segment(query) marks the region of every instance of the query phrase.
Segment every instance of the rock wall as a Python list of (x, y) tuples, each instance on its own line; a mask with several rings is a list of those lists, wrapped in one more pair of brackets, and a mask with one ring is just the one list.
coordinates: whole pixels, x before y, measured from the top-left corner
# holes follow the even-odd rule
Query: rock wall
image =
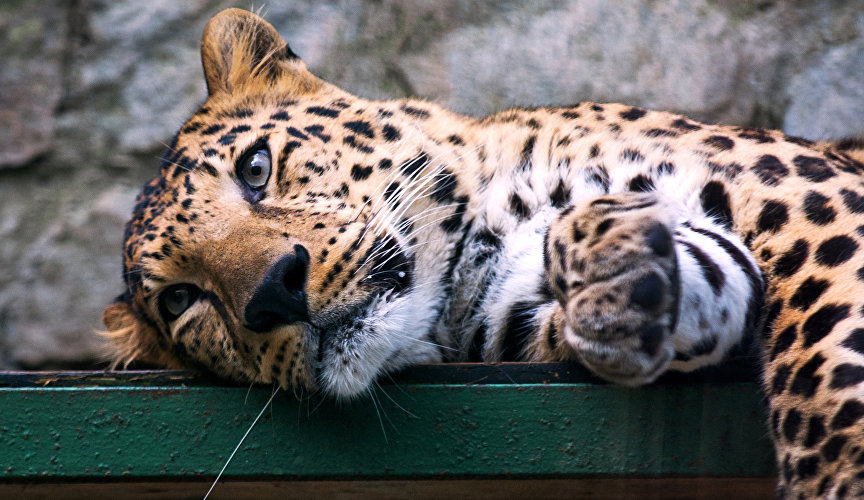
[[(685, 0), (609, 2), (605, 0), (560, 1), (382, 0), (343, 1), (306, 0), (268, 3), (263, 12), (316, 74), (363, 97), (382, 98), (420, 95), (462, 112), (481, 115), (515, 105), (555, 105), (587, 100), (616, 101), (682, 112), (702, 120), (777, 128), (812, 139), (864, 134), (864, 1)], [(139, 186), (156, 171), (157, 157), (167, 140), (206, 95), (197, 50), (202, 29), (210, 16), (227, 6), (248, 7), (249, 2), (151, 0), (147, 2), (121, 1), (60, 0), (51, 2), (0, 2), (0, 368), (90, 366), (98, 357), (101, 342), (95, 335), (102, 307), (120, 290), (120, 232)]]

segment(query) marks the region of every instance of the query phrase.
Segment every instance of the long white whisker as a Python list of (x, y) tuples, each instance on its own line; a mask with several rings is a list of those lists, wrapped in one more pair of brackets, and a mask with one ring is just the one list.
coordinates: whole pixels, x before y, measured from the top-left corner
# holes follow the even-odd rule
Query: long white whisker
[[(362, 212), (363, 209), (371, 204), (373, 209), (373, 213), (377, 212), (378, 208), (376, 205), (382, 198), (377, 196), (378, 190), (386, 184), (388, 188), (396, 179), (401, 171), (396, 167), (392, 167), (393, 171), (382, 179), (370, 194), (368, 198), (358, 209), (358, 213), (352, 218), (352, 222), (356, 220)], [(383, 191), (386, 192), (386, 186)]]
[(397, 384), (396, 380), (395, 380), (389, 372), (384, 372), (385, 376), (387, 376), (393, 384), (393, 386), (403, 394), (403, 395), (412, 400), (416, 400), (410, 394)]
[(279, 389), (278, 385), (273, 391), (265, 406), (261, 410), (240, 440), (222, 468), (208, 491), (202, 499), (206, 500), (215, 487), (222, 475), (240, 447), (265, 411), (272, 402)]
[(404, 247), (403, 250), (405, 253), (410, 255), (414, 250), (433, 243), (437, 243), (445, 239), (445, 237), (435, 238), (436, 239), (429, 240)]
[[(376, 381), (375, 384), (384, 394), (390, 401), (395, 406), (404, 412), (410, 417), (415, 418), (421, 418), (407, 410), (394, 399), (390, 396), (381, 384)], [(390, 380), (393, 380), (393, 377), (390, 377)]]
[[(403, 206), (399, 212), (395, 212), (389, 217), (389, 221), (397, 220), (412, 206), (415, 201), (429, 192), (435, 186), (434, 182), (426, 182), (432, 180), (439, 176), (442, 172), (454, 162), (459, 160), (471, 152), (476, 151), (479, 147), (479, 145), (468, 150), (457, 156), (451, 162), (443, 162), (437, 167), (429, 170), (428, 165), (433, 165), (443, 154), (441, 154), (428, 160), (426, 169), (423, 170), (423, 174), (410, 177), (408, 184), (400, 189), (400, 193), (405, 193), (410, 188), (415, 188), (405, 196), (401, 196), (397, 201)], [(377, 224), (380, 217), (376, 213), (376, 219), (370, 219), (370, 224)], [(381, 226), (386, 227), (387, 223), (381, 224)], [(379, 228), (376, 232), (380, 232)]]
[[(378, 226), (375, 232), (380, 232), (380, 227), (386, 227), (390, 221), (400, 218), (404, 212), (411, 208), (415, 201), (427, 194), (436, 187), (433, 181), (448, 165), (446, 164), (440, 164), (436, 169), (415, 178), (409, 178), (410, 181), (400, 193), (412, 189), (407, 195), (401, 196), (396, 200), (401, 206), (399, 210), (394, 210), (386, 219), (388, 223), (381, 223), (381, 217), (370, 220), (370, 224)], [(432, 165), (430, 161), (427, 165)]]
[(308, 411), (307, 417), (311, 417), (322, 405), (326, 399), (327, 398), (322, 396), (320, 400), (316, 406), (309, 412)]
[[(398, 249), (392, 249), (389, 253), (393, 253), (383, 261), (376, 265), (372, 268), (370, 270), (380, 269), (383, 266), (398, 254)], [(372, 260), (366, 260), (362, 265), (358, 267), (356, 272), (360, 272), (363, 269), (368, 265), (374, 261)], [(386, 252), (380, 255), (386, 255)]]
[(439, 206), (432, 207), (423, 211), (405, 218), (395, 227), (397, 232), (401, 233), (411, 224), (426, 216), (430, 215), (432, 213), (456, 207), (459, 204), (447, 204)]
[[(389, 416), (386, 411), (386, 409), (382, 401), (378, 397), (378, 401), (381, 409), (381, 413), (394, 430), (399, 434), (399, 430), (398, 429)], [(376, 391), (375, 390), (376, 387), (380, 389), (380, 384), (374, 383), (371, 387), (373, 395)]]
[(379, 256), (384, 254), (398, 250), (398, 246), (388, 246), (384, 245), (382, 240), (382, 245), (375, 249), (365, 257), (363, 263), (360, 264), (355, 272), (355, 274), (361, 270), (367, 263), (371, 262)]
[(370, 396), (373, 403), (374, 408), (378, 417), (381, 430), (384, 437), (385, 443), (389, 443), (387, 436), (386, 431), (384, 427), (383, 420), (381, 416), (381, 412), (379, 411), (377, 402), (372, 392), (371, 387), (367, 387), (366, 391), (368, 392)]
[[(448, 209), (457, 206), (457, 204), (450, 204), (431, 208), (406, 219), (396, 227), (396, 231), (401, 233), (407, 226), (425, 216), (429, 216), (431, 213)], [(363, 263), (359, 266), (356, 272), (360, 271), (363, 267), (383, 253), (393, 250), (393, 247), (383, 247), (376, 250), (365, 258)], [(443, 238), (436, 238), (436, 239), (423, 242), (407, 247), (399, 247), (408, 254), (407, 248), (414, 248), (433, 241), (438, 242)], [(432, 222), (421, 227), (421, 229), (433, 224), (450, 216), (450, 214), (442, 218), (434, 220)]]
[[(452, 213), (435, 219), (422, 226), (414, 231), (419, 231), (430, 225), (438, 223), (452, 216)], [(372, 255), (370, 258), (365, 260), (364, 263), (359, 266), (358, 267), (356, 272), (358, 272), (365, 268), (368, 265), (373, 262)], [(420, 242), (412, 246), (412, 248), (416, 248), (425, 244), (435, 241), (440, 241), (440, 237), (439, 239), (426, 241), (427, 242)], [(387, 260), (377, 265), (373, 269), (379, 268), (391, 259), (394, 256), (390, 256)], [(382, 253), (380, 251), (373, 255), (376, 257)], [(408, 253), (406, 249), (402, 250)]]
[(179, 151), (163, 141), (159, 140), (158, 142), (162, 145), (167, 149), (175, 153)]
[[(440, 222), (448, 218), (453, 216), (453, 213), (438, 217), (414, 229), (413, 232), (417, 233), (429, 226)], [(450, 204), (445, 206), (448, 208), (455, 208), (459, 206), (459, 204)]]
[(448, 350), (457, 351), (460, 349), (454, 348), (433, 342), (415, 338), (402, 334), (394, 332), (389, 332), (393, 335), (404, 338), (409, 340), (436, 347)]
[[(400, 188), (400, 192), (404, 192), (416, 185), (423, 185), (429, 179), (435, 176), (448, 166), (448, 163), (442, 163), (433, 170), (429, 170), (429, 167), (435, 163), (443, 154), (443, 153), (432, 158), (428, 158), (423, 168), (418, 169), (409, 176), (406, 180), (406, 185)], [(401, 199), (397, 200), (401, 203)]]
[[(400, 220), (416, 201), (427, 194), (437, 186), (434, 181), (452, 162), (442, 162), (436, 167), (430, 169), (429, 167), (434, 164), (443, 156), (444, 152), (440, 154), (427, 160), (425, 167), (416, 171), (408, 177), (405, 185), (400, 185), (399, 189), (389, 198), (376, 198), (376, 207), (380, 201), (384, 205), (374, 209), (366, 224), (360, 238), (362, 240), (365, 236), (366, 231), (371, 228), (376, 236), (381, 234), (395, 220)], [(453, 161), (461, 159), (469, 153), (478, 149), (479, 145), (455, 157)], [(392, 210), (397, 204), (402, 205), (396, 210)], [(391, 210), (384, 211), (385, 207)], [(383, 185), (383, 181), (379, 185)]]
[[(372, 192), (366, 202), (358, 208), (358, 213), (352, 218), (352, 222), (357, 219), (364, 208), (371, 203), (375, 203), (380, 199), (374, 196), (386, 181), (388, 185), (399, 175), (400, 171), (395, 165), (391, 168), (395, 169), (379, 183)], [(407, 135), (391, 147), (393, 148), (388, 148), (389, 156), (395, 156), (395, 152), (400, 148), (403, 143), (406, 143), (411, 135), (405, 134)]]
[(396, 206), (401, 203), (405, 204), (405, 192), (414, 185), (410, 177), (405, 185), (400, 185), (399, 189), (395, 192), (393, 196), (389, 198), (383, 199), (384, 206), (380, 207), (367, 221), (367, 227), (372, 228), (374, 233), (378, 233), (380, 232), (377, 228), (381, 220), (388, 217), (387, 212), (382, 209), (388, 208), (390, 213), (393, 213)]
[[(368, 256), (361, 265), (358, 266), (355, 273), (358, 273), (372, 263), (376, 258), (389, 252), (393, 253), (387, 259), (379, 263), (372, 268), (372, 270), (378, 269), (385, 265), (391, 259), (398, 254), (397, 250), (401, 250), (406, 253), (410, 254), (410, 250), (415, 249), (427, 244), (439, 241), (444, 238), (438, 238), (417, 243), (404, 248), (390, 247), (386, 247), (377, 250)], [(419, 231), (431, 225), (436, 224), (451, 217), (452, 213), (435, 219), (414, 230), (415, 232)]]
[(396, 407), (400, 409), (408, 415), (414, 418), (419, 418), (419, 417), (403, 407), (396, 402), (386, 391), (381, 384), (376, 381), (374, 383), (381, 391)]
[[(385, 262), (390, 260), (393, 256), (398, 254), (398, 248), (394, 247), (384, 247), (386, 248), (377, 250), (366, 259), (362, 265), (358, 266), (357, 270), (355, 273), (360, 271), (368, 264), (374, 261), (374, 259), (382, 255), (385, 255), (389, 253), (394, 254), (387, 258)], [(380, 263), (377, 267), (376, 268), (380, 267)]]

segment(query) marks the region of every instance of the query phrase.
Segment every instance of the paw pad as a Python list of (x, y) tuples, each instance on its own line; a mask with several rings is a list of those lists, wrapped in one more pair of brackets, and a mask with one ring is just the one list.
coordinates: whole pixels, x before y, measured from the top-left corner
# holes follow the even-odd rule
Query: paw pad
[(660, 257), (665, 257), (669, 255), (673, 249), (672, 237), (668, 229), (663, 224), (657, 223), (650, 228), (646, 234), (646, 242), (653, 252)]
[(661, 324), (654, 323), (644, 328), (640, 336), (640, 349), (647, 354), (652, 357), (656, 355), (663, 339), (665, 334), (665, 329)]
[(655, 310), (663, 301), (664, 285), (661, 277), (655, 273), (651, 273), (637, 281), (632, 290), (630, 299), (632, 303), (641, 307), (646, 310)]

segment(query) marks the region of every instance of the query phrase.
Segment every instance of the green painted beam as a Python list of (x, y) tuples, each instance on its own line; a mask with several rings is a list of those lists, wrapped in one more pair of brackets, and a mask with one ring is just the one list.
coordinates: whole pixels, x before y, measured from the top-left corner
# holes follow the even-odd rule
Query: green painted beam
[[(375, 401), (368, 397), (346, 404), (311, 397), (298, 401), (293, 394), (278, 393), (225, 471), (225, 479), (244, 480), (266, 478), (316, 480), (513, 478), (682, 477), (764, 477), (774, 475), (773, 454), (766, 433), (762, 398), (750, 375), (673, 377), (652, 386), (632, 389), (600, 383), (580, 369), (560, 364), (420, 366), (373, 391)], [(0, 477), (15, 481), (123, 478), (150, 481), (215, 476), (270, 396), (270, 388), (247, 388), (216, 383), (180, 372), (68, 373), (0, 373)]]

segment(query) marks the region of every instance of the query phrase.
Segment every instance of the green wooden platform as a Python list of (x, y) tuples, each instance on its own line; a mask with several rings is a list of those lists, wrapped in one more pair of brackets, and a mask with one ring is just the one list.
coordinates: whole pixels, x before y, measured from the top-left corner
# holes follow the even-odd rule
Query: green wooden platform
[[(747, 496), (764, 497), (773, 491), (773, 454), (766, 432), (763, 402), (751, 369), (741, 364), (699, 375), (676, 375), (637, 390), (601, 383), (582, 368), (566, 364), (501, 364), (429, 365), (416, 367), (375, 388), (371, 396), (349, 403), (279, 392), (229, 464), (212, 498), (279, 496), (407, 496), (423, 498), (449, 494), (466, 497), (620, 497), (671, 498)], [(118, 494), (145, 497), (201, 497), (271, 394), (271, 388), (230, 386), (181, 372), (144, 371), (136, 372), (36, 372), (0, 373), (0, 496), (88, 497)]]

